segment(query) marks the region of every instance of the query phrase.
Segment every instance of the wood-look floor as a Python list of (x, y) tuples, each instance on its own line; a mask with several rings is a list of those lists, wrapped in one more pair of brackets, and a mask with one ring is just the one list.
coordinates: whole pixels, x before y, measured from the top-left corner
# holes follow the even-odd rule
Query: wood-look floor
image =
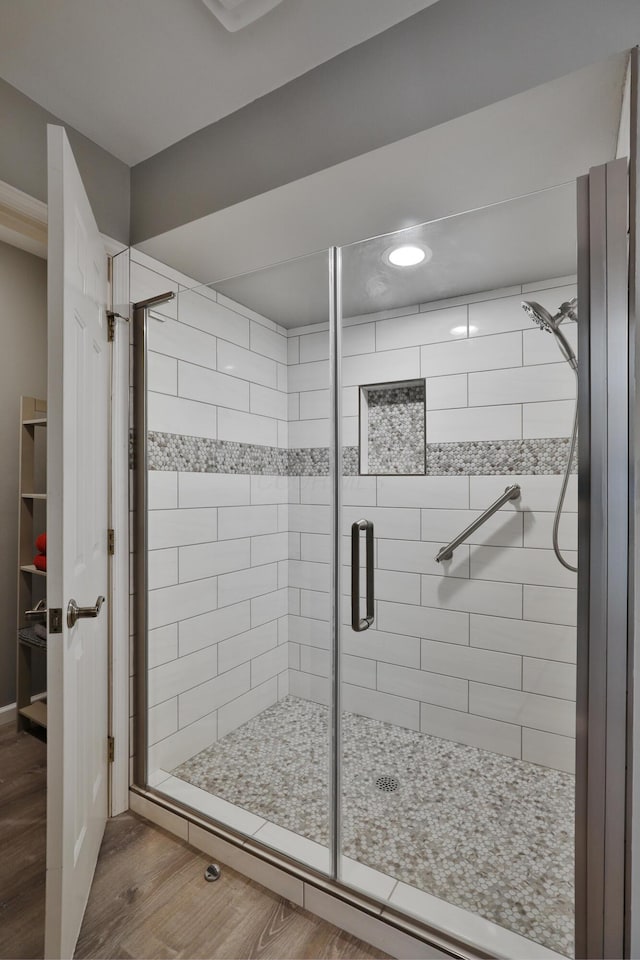
[(44, 937), (46, 838), (46, 745), (26, 733), (17, 734), (11, 724), (0, 727), (0, 958), (39, 958), (43, 957)]
[[(382, 958), (386, 955), (277, 896), (225, 866), (220, 881), (207, 884), (203, 875), (210, 858), (129, 812), (108, 822), (76, 952), (76, 958), (200, 958), (354, 958)], [(16, 734), (12, 725), (0, 727), (0, 959), (26, 960), (43, 957), (44, 929), (46, 841), (46, 746), (26, 733)]]
[(225, 866), (220, 880), (209, 884), (204, 879), (204, 870), (210, 858), (129, 812), (109, 822), (75, 955), (79, 958), (226, 958), (380, 958), (386, 955), (286, 901)]

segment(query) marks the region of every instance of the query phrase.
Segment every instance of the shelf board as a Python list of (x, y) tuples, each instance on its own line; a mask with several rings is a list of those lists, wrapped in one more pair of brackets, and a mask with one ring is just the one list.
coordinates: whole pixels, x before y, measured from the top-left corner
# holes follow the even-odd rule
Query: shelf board
[(23, 499), (38, 500), (42, 501), (47, 499), (47, 494), (43, 493), (22, 493), (21, 496)]
[(23, 426), (47, 426), (47, 418), (35, 418), (33, 419), (27, 419), (22, 421)]
[(42, 576), (46, 577), (47, 573), (46, 571), (42, 571), (38, 569), (32, 564), (28, 565), (24, 565), (20, 566), (20, 570), (23, 572), (32, 574), (38, 576)]
[(45, 701), (41, 700), (37, 700), (27, 706), (22, 708), (18, 711), (20, 715), (45, 728), (47, 727), (47, 706)]
[(46, 653), (47, 647), (47, 638), (42, 638), (37, 635), (32, 627), (24, 627), (19, 629), (18, 634), (18, 643), (29, 647), (33, 649), (41, 650)]

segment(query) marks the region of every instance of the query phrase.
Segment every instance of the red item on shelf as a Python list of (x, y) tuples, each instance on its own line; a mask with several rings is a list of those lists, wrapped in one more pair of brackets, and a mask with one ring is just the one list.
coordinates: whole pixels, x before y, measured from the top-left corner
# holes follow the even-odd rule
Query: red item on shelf
[(47, 538), (46, 533), (41, 533), (37, 538), (35, 542), (36, 549), (38, 553), (46, 555), (46, 540)]
[(34, 557), (34, 566), (39, 570), (44, 572), (47, 568), (47, 559), (46, 555), (40, 554)]

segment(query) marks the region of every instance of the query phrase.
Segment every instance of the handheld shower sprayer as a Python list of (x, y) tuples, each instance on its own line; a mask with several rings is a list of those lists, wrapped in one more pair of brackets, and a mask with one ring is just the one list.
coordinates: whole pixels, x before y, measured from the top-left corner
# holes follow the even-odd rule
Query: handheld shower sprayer
[(578, 364), (576, 356), (568, 340), (559, 327), (565, 320), (578, 321), (577, 310), (577, 299), (574, 298), (561, 304), (557, 312), (553, 315), (536, 301), (522, 301), (522, 307), (526, 314), (540, 329), (553, 335), (560, 351), (576, 375), (576, 401), (573, 427), (568, 457), (555, 515), (552, 535), (553, 547), (556, 557), (563, 566), (573, 572), (577, 572), (577, 568), (565, 560), (560, 550), (558, 541), (559, 527), (570, 473), (576, 445), (578, 421), (577, 394), (577, 380)]
[(564, 334), (560, 329), (560, 324), (565, 320), (572, 320), (577, 323), (577, 301), (574, 297), (572, 300), (562, 303), (557, 313), (553, 316), (543, 307), (535, 301), (522, 301), (522, 306), (525, 312), (529, 317), (540, 329), (553, 334), (563, 355), (574, 371), (577, 371), (577, 359), (574, 352)]

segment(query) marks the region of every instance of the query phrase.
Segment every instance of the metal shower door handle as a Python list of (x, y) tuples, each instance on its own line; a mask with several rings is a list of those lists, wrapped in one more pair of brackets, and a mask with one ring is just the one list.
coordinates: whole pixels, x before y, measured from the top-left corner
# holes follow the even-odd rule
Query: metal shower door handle
[(94, 607), (80, 607), (74, 599), (70, 599), (67, 609), (67, 624), (69, 628), (74, 627), (78, 619), (87, 618), (97, 618), (105, 599), (103, 596), (98, 596)]
[[(374, 623), (374, 572), (373, 549), (374, 531), (373, 522), (364, 519), (352, 523), (351, 534), (351, 625), (354, 631), (361, 632), (367, 629)], [(360, 617), (360, 530), (365, 530), (366, 556), (366, 614), (365, 618)]]

